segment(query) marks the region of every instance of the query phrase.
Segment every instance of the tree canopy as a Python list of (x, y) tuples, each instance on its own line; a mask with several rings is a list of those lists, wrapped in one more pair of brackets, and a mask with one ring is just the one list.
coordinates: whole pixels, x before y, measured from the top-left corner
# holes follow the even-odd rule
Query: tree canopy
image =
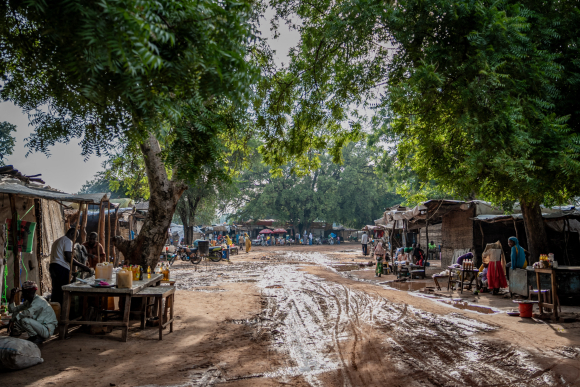
[(5, 121), (0, 123), (0, 166), (6, 165), (4, 159), (7, 156), (12, 155), (14, 148), (15, 143), (15, 139), (11, 133), (16, 131), (16, 126)]
[(292, 222), (297, 232), (310, 228), (311, 223), (316, 220), (337, 223), (352, 227), (361, 227), (366, 224), (374, 224), (374, 219), (380, 218), (386, 208), (399, 203), (401, 199), (376, 172), (372, 157), (376, 150), (366, 147), (364, 143), (349, 143), (341, 153), (342, 164), (334, 164), (332, 155), (328, 153), (319, 155), (320, 164), (318, 168), (310, 173), (302, 175), (295, 174), (293, 163), (284, 165), (280, 168), (282, 176), (272, 175), (267, 165), (257, 156), (249, 169), (240, 175), (238, 200), (233, 207), (240, 207), (235, 216), (240, 220), (273, 218), (281, 222)]

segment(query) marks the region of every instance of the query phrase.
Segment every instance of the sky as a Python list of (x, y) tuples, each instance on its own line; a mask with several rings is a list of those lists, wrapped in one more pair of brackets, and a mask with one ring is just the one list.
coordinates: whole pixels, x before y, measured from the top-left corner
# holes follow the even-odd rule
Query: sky
[[(50, 186), (68, 193), (77, 193), (85, 182), (92, 179), (95, 174), (102, 169), (102, 162), (106, 159), (93, 156), (86, 160), (81, 155), (81, 148), (78, 144), (79, 139), (73, 139), (67, 144), (58, 144), (50, 149), (51, 156), (49, 157), (41, 153), (32, 153), (27, 156), (28, 150), (25, 146), (25, 139), (30, 136), (34, 128), (30, 126), (27, 115), (23, 113), (21, 109), (10, 102), (0, 102), (0, 121), (6, 121), (17, 126), (17, 130), (15, 134), (16, 142), (13, 154), (4, 159), (5, 164), (12, 165), (22, 173), (26, 175), (42, 174), (41, 178)], [(264, 16), (261, 26), (262, 36), (268, 39), (276, 54), (276, 64), (287, 63), (287, 54), (290, 48), (297, 44), (299, 37), (297, 31), (291, 31), (284, 25), (280, 24), (280, 37), (275, 40), (271, 39), (270, 26), (269, 21), (273, 15), (273, 10), (268, 10)]]

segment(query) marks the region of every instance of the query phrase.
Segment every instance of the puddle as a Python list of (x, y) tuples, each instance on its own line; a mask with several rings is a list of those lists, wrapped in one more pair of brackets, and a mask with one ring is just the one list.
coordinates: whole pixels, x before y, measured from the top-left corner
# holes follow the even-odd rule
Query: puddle
[(364, 267), (358, 264), (344, 264), (340, 265), (332, 265), (330, 266), (336, 270), (336, 271), (341, 272), (357, 270), (359, 270)]
[(234, 319), (230, 319), (225, 321), (226, 323), (230, 323), (240, 325), (254, 325), (259, 323), (261, 319), (257, 318), (253, 318), (251, 319), (237, 319), (239, 320)]
[(379, 283), (379, 284), (387, 286), (398, 290), (407, 291), (416, 291), (421, 290), (427, 288), (434, 288), (431, 283), (420, 282), (406, 281), (387, 281)]
[(218, 288), (191, 288), (185, 290), (197, 292), (202, 292), (213, 293), (222, 292), (226, 291), (226, 289)]
[(458, 309), (464, 310), (468, 310), (480, 313), (487, 314), (501, 313), (501, 310), (496, 310), (490, 307), (486, 307), (473, 304), (467, 302), (462, 300), (439, 299), (436, 301), (444, 303)]

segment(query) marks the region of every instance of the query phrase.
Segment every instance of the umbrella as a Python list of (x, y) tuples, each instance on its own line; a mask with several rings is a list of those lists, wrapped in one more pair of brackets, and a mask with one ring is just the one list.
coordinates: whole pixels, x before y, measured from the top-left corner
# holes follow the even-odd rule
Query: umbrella
[(273, 231), (269, 229), (264, 229), (260, 231), (259, 234), (273, 234)]
[(328, 235), (333, 238), (336, 237), (336, 234), (332, 233)]
[(279, 228), (274, 230), (273, 229), (273, 233), (286, 233), (288, 232), (284, 229)]

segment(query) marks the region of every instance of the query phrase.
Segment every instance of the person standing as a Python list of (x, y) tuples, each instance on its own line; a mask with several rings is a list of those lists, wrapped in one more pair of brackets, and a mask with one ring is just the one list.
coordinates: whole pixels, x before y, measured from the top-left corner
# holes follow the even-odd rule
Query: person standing
[(249, 253), (251, 249), (252, 245), (251, 244), (251, 240), (247, 233), (246, 233), (244, 237), (245, 241), (246, 253)]
[(384, 247), (383, 242), (382, 240), (379, 240), (376, 247), (375, 248), (374, 252), (375, 258), (377, 262), (376, 264), (375, 277), (381, 277), (381, 276), (383, 272), (383, 261), (386, 251)]
[(362, 236), (361, 239), (362, 251), (364, 256), (369, 255), (367, 254), (368, 236), (366, 231), (365, 231)]
[(507, 262), (507, 266), (511, 266), (512, 270), (518, 269), (525, 269), (527, 266), (527, 262), (526, 258), (525, 251), (519, 244), (518, 238), (512, 236), (508, 240), (508, 244), (511, 250), (510, 259), (511, 257), (511, 262)]
[(313, 236), (311, 232), (309, 234), (309, 245), (312, 245), (313, 240)]
[(72, 257), (73, 246), (73, 242), (76, 238), (76, 231), (74, 228), (70, 228), (65, 235), (54, 242), (51, 249), (51, 255), (49, 268), (52, 284), (52, 292), (51, 301), (60, 303), (62, 307), (63, 295), (62, 286), (70, 284), (69, 277), (71, 269), (70, 265), (71, 259), (74, 266), (79, 267), (84, 271), (91, 273), (93, 272), (90, 268), (80, 263)]
[(88, 266), (93, 268), (96, 267), (97, 263), (106, 261), (106, 255), (103, 247), (98, 241), (98, 234), (95, 232), (91, 232), (89, 236), (89, 240), (82, 245), (87, 249), (88, 259)]

